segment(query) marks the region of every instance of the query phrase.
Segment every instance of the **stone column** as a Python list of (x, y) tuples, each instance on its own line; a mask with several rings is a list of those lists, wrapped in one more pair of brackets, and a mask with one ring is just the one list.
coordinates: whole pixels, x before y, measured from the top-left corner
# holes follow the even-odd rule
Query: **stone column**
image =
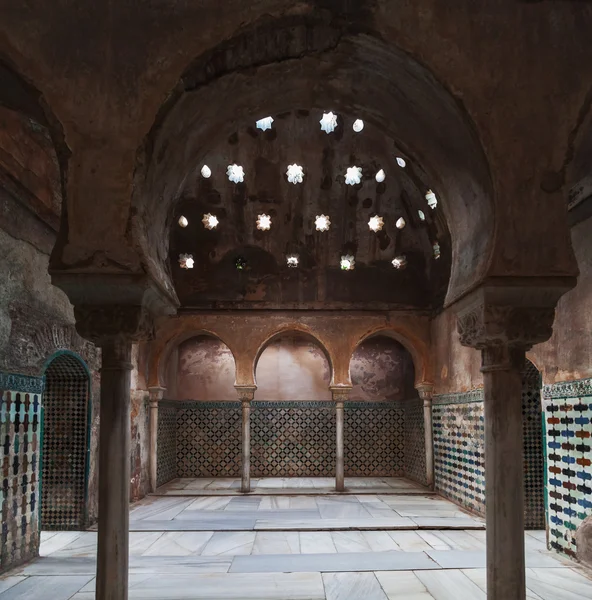
[(335, 484), (336, 490), (341, 492), (345, 491), (344, 474), (344, 403), (349, 397), (351, 387), (345, 386), (331, 386), (332, 398), (335, 403), (336, 413), (336, 449)]
[(96, 598), (102, 600), (123, 600), (127, 599), (128, 574), (129, 489), (130, 485), (130, 415), (131, 355), (132, 341), (124, 339), (104, 341), (101, 345), (102, 355), (100, 406), (99, 455), (99, 501)]
[(140, 339), (147, 339), (152, 331), (152, 322), (148, 313), (139, 306), (81, 306), (75, 305), (76, 326), (80, 334), (100, 346), (102, 353), (100, 407), (99, 452), (98, 529), (96, 600), (127, 600), (128, 595), (129, 511), (130, 476), (130, 395), (132, 363), (131, 359), (132, 343)]
[(458, 328), (461, 343), (481, 350), (484, 385), (485, 429), (485, 474), (487, 545), (487, 600), (525, 600), (525, 580), (523, 462), (521, 395), (521, 371), (527, 349), (551, 336), (555, 302), (548, 306), (524, 306), (525, 301), (549, 302), (559, 296), (538, 289), (535, 295), (532, 289), (517, 286), (508, 289), (497, 287), (480, 289), (463, 301), (463, 307), (459, 312)]
[(149, 454), (149, 464), (150, 490), (153, 494), (157, 488), (157, 473), (158, 439), (158, 413), (159, 401), (164, 397), (165, 388), (159, 387), (149, 387), (150, 401), (150, 412), (149, 429), (150, 433)]
[(256, 386), (235, 386), (240, 402), (241, 400), (242, 416), (241, 451), (241, 492), (246, 493), (250, 492), (250, 404), (254, 397)]
[(429, 488), (434, 489), (434, 457), (433, 434), (432, 405), (433, 389), (433, 385), (429, 384), (422, 384), (416, 387), (420, 398), (423, 402), (424, 435), (426, 474), (426, 483)]

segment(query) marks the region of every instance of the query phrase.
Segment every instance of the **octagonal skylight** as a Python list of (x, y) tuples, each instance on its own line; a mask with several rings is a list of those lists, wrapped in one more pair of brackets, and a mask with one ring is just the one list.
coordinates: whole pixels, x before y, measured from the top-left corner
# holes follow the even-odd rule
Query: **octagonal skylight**
[(181, 268), (186, 269), (192, 269), (194, 265), (194, 260), (192, 255), (190, 254), (180, 254), (179, 259), (179, 263)]
[(345, 178), (345, 183), (348, 185), (355, 185), (361, 182), (362, 173), (362, 169), (356, 166), (348, 167)]
[(315, 219), (315, 226), (316, 230), (321, 232), (328, 231), (330, 227), (331, 222), (329, 217), (325, 215), (317, 215)]
[(392, 262), (392, 265), (397, 269), (403, 269), (407, 264), (407, 260), (405, 256), (404, 255), (400, 255), (400, 256), (395, 257)]
[(321, 129), (327, 133), (331, 133), (336, 129), (337, 125), (337, 116), (333, 112), (323, 113), (323, 116), (319, 122), (320, 122)]
[(202, 222), (205, 228), (211, 230), (215, 229), (219, 223), (218, 219), (215, 215), (208, 213), (203, 215)]
[(286, 257), (287, 265), (287, 266), (291, 268), (295, 268), (298, 267), (299, 261), (299, 255), (297, 254), (291, 254)]
[(257, 225), (257, 229), (264, 231), (269, 230), (271, 227), (271, 216), (264, 214), (260, 214), (259, 216), (258, 214)]
[(368, 224), (370, 230), (374, 232), (379, 232), (377, 231), (383, 230), (382, 229), (384, 225), (384, 221), (382, 217), (380, 216), (372, 216), (369, 221)]
[(286, 174), (287, 176), (288, 182), (295, 184), (302, 183), (303, 181), (304, 174), (302, 166), (296, 164), (288, 165)]
[(239, 183), (244, 181), (244, 171), (242, 166), (236, 164), (228, 165), (227, 172), (227, 176), (230, 181), (235, 183)]
[(341, 269), (346, 271), (353, 270), (355, 266), (355, 260), (353, 255), (352, 255), (346, 254), (348, 255), (342, 255), (341, 258), (340, 263), (340, 267)]

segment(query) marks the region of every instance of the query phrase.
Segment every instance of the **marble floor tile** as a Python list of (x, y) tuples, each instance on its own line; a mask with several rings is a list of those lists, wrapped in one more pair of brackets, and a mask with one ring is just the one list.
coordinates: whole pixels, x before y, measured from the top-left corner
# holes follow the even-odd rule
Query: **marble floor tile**
[(321, 518), (326, 519), (338, 519), (361, 518), (370, 518), (371, 516), (369, 512), (364, 507), (364, 505), (357, 503), (337, 503), (317, 502)]
[[(389, 600), (433, 600), (433, 596), (429, 593), (424, 585), (412, 571), (379, 571), (374, 573)], [(464, 600), (461, 597), (456, 600)]]
[(350, 530), (376, 530), (417, 529), (417, 525), (410, 519), (401, 517), (383, 518), (352, 518), (331, 519), (327, 518), (322, 520), (314, 519), (287, 521), (280, 518), (272, 520), (261, 519), (256, 521), (255, 526), (255, 530), (288, 530), (292, 531), (305, 530), (318, 530), (320, 529), (329, 531)]
[(326, 598), (328, 600), (388, 600), (381, 586), (373, 573), (367, 572), (361, 573), (324, 573), (323, 576)]
[(129, 532), (129, 555), (141, 555), (161, 537), (165, 534), (160, 531), (156, 532)]
[(58, 532), (56, 531), (41, 531), (40, 534), (40, 542), (42, 543), (47, 541), (51, 538), (58, 534)]
[[(434, 550), (427, 550), (426, 553), (439, 565), (445, 569), (454, 569), (485, 568), (486, 564), (486, 555), (485, 551), (466, 551), (450, 550), (446, 551)], [(534, 568), (548, 568), (553, 569), (558, 568), (562, 569), (567, 567), (559, 559), (547, 554), (536, 552), (526, 553), (526, 566)]]
[(459, 570), (442, 570), (438, 571), (417, 571), (415, 574), (435, 600), (486, 600), (486, 594), (473, 582)]
[(438, 565), (422, 552), (368, 552), (362, 553), (346, 552), (327, 554), (304, 554), (235, 556), (231, 564), (230, 572), (346, 572), (437, 569)]
[(425, 541), (422, 537), (420, 537), (416, 531), (387, 531), (390, 536), (403, 552), (415, 552), (419, 551), (432, 550), (431, 545)]
[(444, 530), (446, 531), (433, 531), (434, 535), (446, 544), (453, 550), (485, 551), (486, 548), (485, 541), (481, 541), (472, 536), (467, 531)]
[[(95, 532), (81, 532), (72, 542), (48, 555), (55, 557), (72, 556), (95, 556), (97, 551), (98, 534)], [(40, 556), (48, 556), (45, 546), (43, 549), (43, 554), (40, 550)]]
[(298, 533), (300, 540), (300, 552), (304, 554), (329, 553), (336, 553), (337, 551), (332, 537), (330, 532), (301, 532)]
[(365, 531), (361, 532), (370, 548), (372, 552), (395, 551), (400, 551), (400, 548), (389, 534), (387, 531)]
[(371, 548), (363, 533), (365, 532), (355, 531), (339, 531), (337, 532), (332, 532), (331, 534), (335, 546), (338, 553), (347, 552), (370, 552)]
[(0, 576), (0, 594), (8, 590), (26, 579), (24, 576)]
[(419, 527), (433, 529), (485, 529), (485, 522), (469, 518), (459, 518), (453, 517), (449, 518), (439, 517), (409, 517)]
[(217, 496), (210, 496), (196, 499), (187, 506), (183, 512), (187, 513), (195, 510), (206, 511), (223, 510), (229, 503), (232, 499), (232, 496), (227, 496), (223, 497)]
[(247, 555), (251, 553), (255, 539), (255, 532), (215, 532), (202, 551), (202, 556), (240, 555)]
[(232, 487), (238, 480), (235, 478), (213, 478), (210, 482), (206, 487), (206, 489), (227, 489)]
[(224, 510), (225, 512), (240, 511), (255, 511), (258, 509), (262, 499), (260, 496), (247, 496), (243, 497), (233, 497), (227, 505)]
[(428, 531), (418, 530), (417, 533), (419, 537), (420, 537), (434, 549), (437, 550), (449, 550), (453, 547), (447, 543), (439, 536), (437, 531)]
[(130, 520), (157, 520), (162, 521), (172, 519), (190, 505), (194, 500), (190, 498), (184, 498), (170, 497), (162, 498), (150, 497), (146, 504), (136, 505), (130, 512)]
[[(462, 570), (463, 574), (476, 584), (485, 594), (487, 593), (486, 582), (486, 569), (465, 569), (467, 570)], [(541, 597), (534, 593), (527, 587), (526, 592), (526, 600), (541, 600)]]
[(143, 553), (143, 556), (184, 556), (199, 555), (213, 536), (214, 532), (165, 532), (162, 536)]
[(48, 556), (55, 552), (64, 548), (73, 542), (85, 532), (67, 532), (57, 532), (56, 535), (52, 536), (46, 541), (43, 542), (40, 547), (40, 556)]
[(570, 568), (562, 569), (553, 569), (527, 568), (526, 573), (526, 582), (527, 588), (537, 595), (543, 600), (582, 600), (592, 598), (592, 580)]
[(86, 576), (63, 576), (41, 577), (32, 576), (27, 578), (1, 594), (2, 600), (68, 600), (91, 580), (93, 576)]
[(300, 537), (298, 532), (270, 532), (257, 532), (252, 550), (252, 554), (300, 554)]
[(289, 499), (289, 508), (295, 510), (318, 510), (318, 506), (314, 497), (306, 496), (290, 496)]
[(255, 528), (256, 519), (242, 516), (233, 518), (226, 515), (218, 516), (210, 519), (193, 519), (186, 517), (165, 521), (148, 520), (130, 521), (130, 532), (199, 531), (250, 531)]
[[(281, 496), (266, 496), (261, 499), (260, 505), (259, 503), (258, 508), (260, 510), (282, 510), (291, 508), (290, 503), (291, 498), (288, 496), (283, 497)], [(316, 505), (312, 508), (316, 509)]]

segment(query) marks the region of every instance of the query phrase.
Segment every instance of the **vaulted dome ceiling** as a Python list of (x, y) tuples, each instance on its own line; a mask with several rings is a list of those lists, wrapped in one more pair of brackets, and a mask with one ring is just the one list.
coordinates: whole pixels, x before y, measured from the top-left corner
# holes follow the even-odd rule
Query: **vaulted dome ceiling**
[[(196, 308), (214, 307), (223, 308), (255, 307), (266, 308), (433, 308), (442, 304), (450, 272), (450, 236), (441, 210), (429, 208), (425, 195), (432, 185), (422, 167), (409, 157), (377, 126), (366, 122), (362, 131), (354, 132), (355, 115), (338, 114), (337, 127), (331, 134), (321, 130), (322, 107), (274, 114), (272, 127), (262, 132), (253, 122), (246, 123), (208, 150), (185, 183), (177, 203), (171, 233), (169, 259), (175, 285), (182, 306)], [(285, 172), (290, 164), (303, 166), (303, 183), (291, 184)], [(227, 167), (235, 163), (243, 167), (245, 181), (237, 183), (228, 180)], [(348, 167), (361, 167), (361, 183), (347, 186), (345, 178)], [(319, 214), (331, 218), (329, 231), (316, 231), (315, 219)], [(210, 212), (220, 221), (212, 231), (202, 225), (202, 217)], [(355, 269), (345, 272), (339, 266), (343, 255), (354, 256)], [(271, 229), (257, 230), (257, 219), (260, 214), (271, 216)], [(371, 231), (368, 224), (371, 217), (381, 216), (385, 223), (381, 231)], [(192, 269), (181, 269), (178, 258), (189, 253), (195, 262)], [(299, 256), (298, 268), (288, 268), (286, 258), (294, 253)], [(393, 268), (394, 257), (406, 257), (406, 268)], [(205, 178), (200, 171), (205, 163), (212, 174)], [(381, 169), (386, 174), (383, 182), (375, 178)], [(184, 228), (178, 222), (182, 215), (188, 220)]]

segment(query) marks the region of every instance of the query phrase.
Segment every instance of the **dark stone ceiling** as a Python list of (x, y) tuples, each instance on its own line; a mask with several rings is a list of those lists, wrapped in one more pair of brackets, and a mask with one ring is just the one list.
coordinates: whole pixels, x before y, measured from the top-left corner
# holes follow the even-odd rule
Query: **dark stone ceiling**
[[(176, 206), (170, 241), (170, 266), (181, 305), (186, 308), (257, 308), (432, 309), (442, 305), (450, 272), (450, 236), (441, 209), (429, 209), (424, 195), (431, 185), (425, 172), (377, 127), (365, 122), (364, 130), (356, 134), (351, 127), (357, 115), (339, 115), (337, 130), (327, 135), (318, 124), (324, 110), (315, 108), (274, 114), (273, 129), (263, 132), (250, 122), (213, 146), (187, 179)], [(304, 167), (304, 183), (294, 185), (287, 180), (286, 167), (294, 162)], [(234, 163), (244, 167), (244, 183), (235, 184), (227, 180), (226, 167)], [(344, 184), (346, 169), (354, 165), (362, 168), (362, 183), (352, 186)], [(331, 217), (331, 229), (326, 232), (315, 231), (314, 219), (322, 213)], [(270, 231), (259, 231), (255, 225), (259, 214), (269, 214), (273, 222)], [(205, 213), (215, 214), (220, 222), (215, 231), (206, 230), (201, 221)], [(355, 255), (355, 270), (346, 272), (339, 269), (342, 254)], [(373, 215), (384, 217), (384, 230), (374, 234), (367, 225)], [(180, 254), (191, 254), (196, 262), (192, 270), (181, 269), (178, 260)], [(405, 254), (409, 265), (399, 271), (391, 265), (392, 258)], [(286, 266), (286, 254), (299, 253), (300, 265), (294, 270)], [(199, 173), (203, 163), (209, 166), (213, 175), (206, 179)], [(386, 174), (385, 182), (377, 183), (374, 175), (382, 168)], [(441, 258), (434, 260), (433, 243), (440, 244)], [(236, 258), (246, 259), (246, 269), (236, 269)], [(181, 214), (190, 222), (185, 229), (177, 224)], [(401, 231), (394, 225), (401, 216), (407, 223)], [(404, 169), (397, 164), (396, 157), (403, 157), (407, 163)], [(425, 213), (425, 220), (421, 220), (418, 211)]]

